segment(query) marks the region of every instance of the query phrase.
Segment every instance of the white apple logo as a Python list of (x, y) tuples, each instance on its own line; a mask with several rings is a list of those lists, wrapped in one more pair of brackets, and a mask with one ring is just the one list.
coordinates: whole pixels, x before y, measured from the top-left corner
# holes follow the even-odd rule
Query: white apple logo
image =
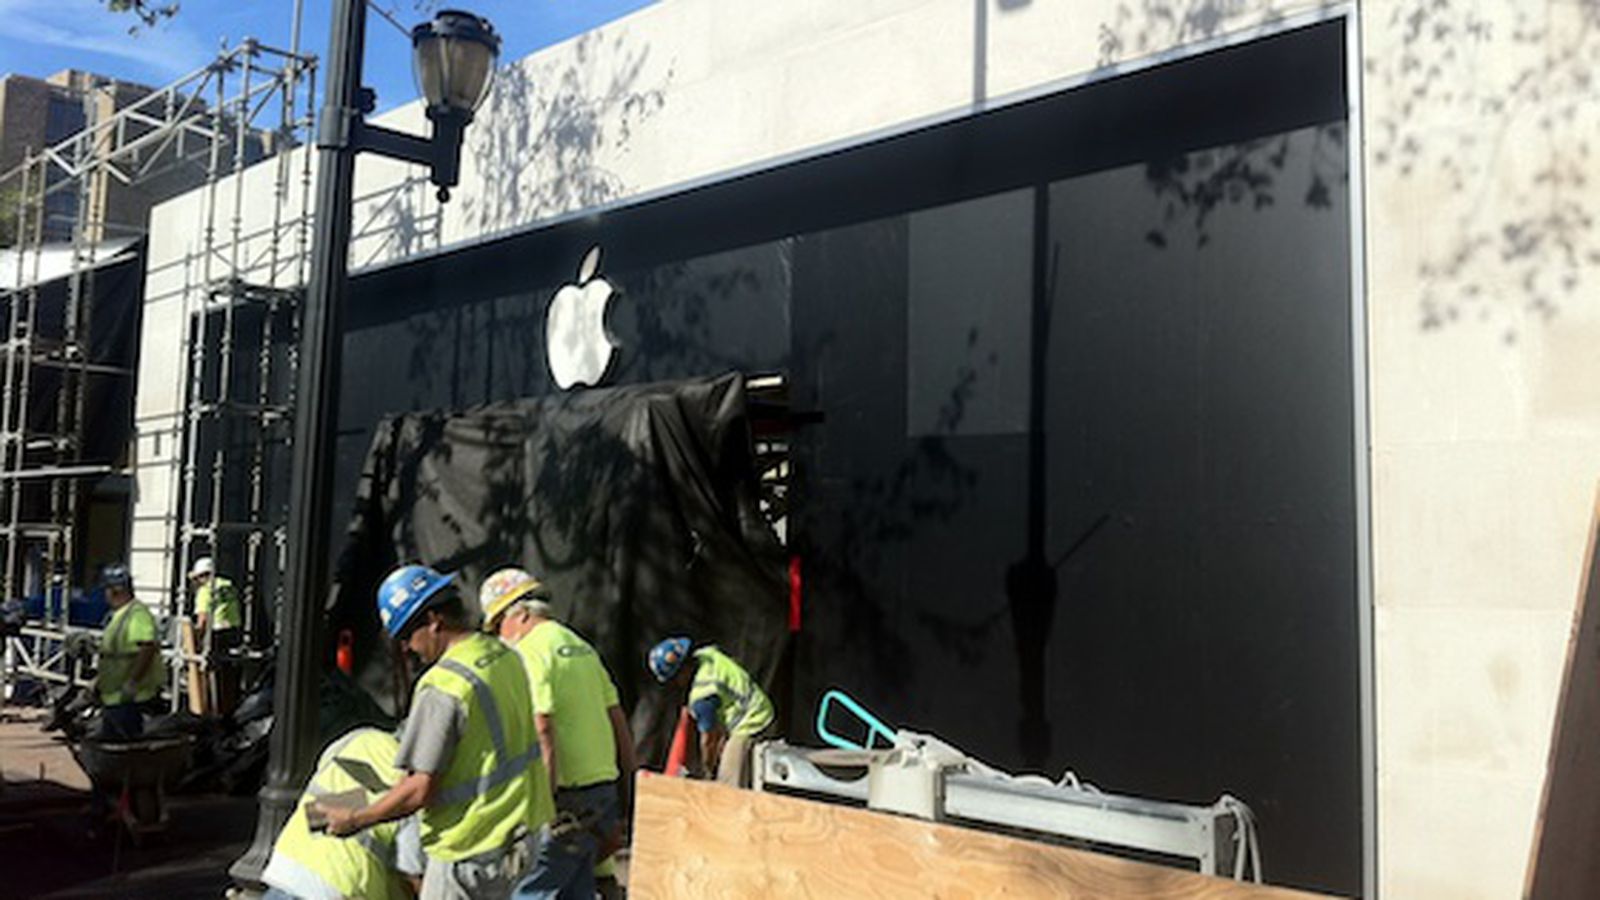
[(603, 278), (594, 277), (599, 267), (600, 247), (595, 245), (586, 253), (581, 262), (576, 283), (563, 286), (554, 296), (548, 308), (546, 329), (548, 363), (555, 382), (563, 391), (578, 384), (597, 385), (603, 377), (618, 347), (605, 328), (604, 319), (606, 308), (613, 294), (613, 287)]

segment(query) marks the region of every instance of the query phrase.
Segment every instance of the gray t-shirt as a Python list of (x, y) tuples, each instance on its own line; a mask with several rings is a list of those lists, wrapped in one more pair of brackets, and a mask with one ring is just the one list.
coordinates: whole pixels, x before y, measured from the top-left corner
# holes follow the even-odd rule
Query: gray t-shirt
[(423, 687), (415, 698), (399, 738), (399, 750), (394, 765), (403, 771), (439, 774), (447, 768), (465, 726), (465, 710), (459, 701), (447, 694), (431, 687)]

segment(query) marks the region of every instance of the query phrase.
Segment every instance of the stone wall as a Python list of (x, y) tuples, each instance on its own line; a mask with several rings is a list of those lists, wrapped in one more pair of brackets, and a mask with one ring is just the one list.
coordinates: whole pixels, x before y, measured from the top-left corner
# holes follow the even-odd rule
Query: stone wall
[(1378, 694), (1380, 869), (1388, 897), (1507, 897), (1521, 890), (1600, 461), (1600, 241), (1600, 189), (1589, 179), (1600, 111), (1594, 84), (1600, 51), (1600, 3), (1589, 0), (1476, 4), (1459, 0), (1373, 0), (1362, 5), (1368, 300), (1370, 325), (1373, 506)]

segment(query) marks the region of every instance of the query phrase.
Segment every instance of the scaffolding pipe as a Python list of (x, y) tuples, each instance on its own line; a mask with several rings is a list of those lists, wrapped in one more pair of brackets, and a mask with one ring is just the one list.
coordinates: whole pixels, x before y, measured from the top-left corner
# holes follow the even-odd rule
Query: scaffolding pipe
[[(30, 594), (30, 564), (43, 578), (47, 602), (44, 620), (28, 626), (52, 639), (66, 635), (71, 597), (82, 579), (80, 521), (88, 484), (124, 470), (85, 459), (88, 400), (96, 378), (132, 377), (126, 367), (95, 359), (92, 340), (100, 246), (113, 228), (141, 235), (145, 229), (112, 221), (108, 213), (112, 190), (190, 166), (203, 166), (201, 253), (186, 266), (182, 296), (186, 334), (178, 374), (184, 412), (162, 428), (141, 420), (137, 427), (145, 436), (174, 438), (183, 457), (168, 469), (181, 510), (155, 518), (171, 537), (156, 548), (133, 547), (134, 552), (157, 553), (168, 579), (164, 606), (175, 611), (183, 590), (172, 563), (192, 561), (194, 539), (231, 533), (226, 516), (236, 512), (260, 524), (245, 532), (253, 549), (239, 578), (255, 617), (262, 583), (282, 582), (260, 551), (264, 535), (282, 533), (267, 505), (272, 423), (285, 417), (293, 392), (272, 403), (273, 330), (298, 309), (294, 291), (270, 295), (262, 312), (261, 385), (249, 396), (232, 396), (241, 323), (239, 304), (251, 292), (246, 213), (251, 197), (242, 179), (263, 131), (255, 123), (277, 110), (272, 225), (265, 237), (269, 286), (296, 288), (305, 281), (310, 154), (302, 168), (302, 201), (292, 224), (297, 266), (281, 273), (292, 168), (286, 156), (312, 141), (315, 59), (248, 40), (186, 76), (117, 110), (118, 97), (90, 84), (83, 92), (85, 127), (51, 146), (29, 152), (0, 182), (17, 186), (17, 289), (0, 293), (7, 336), (0, 348), (0, 574), (7, 597)], [(64, 301), (46, 311), (40, 273), (46, 242), (69, 235), (71, 263)], [(250, 425), (247, 502), (241, 510), (226, 505), (223, 488), (230, 480), (228, 433)], [(6, 642), (7, 673), (61, 681), (55, 660)], [(223, 430), (214, 466), (200, 465), (201, 439), (212, 425)], [(220, 177), (234, 177), (231, 220), (219, 223)], [(213, 507), (200, 508), (197, 483), (209, 478)], [(212, 304), (219, 280), (239, 295)], [(210, 313), (221, 313), (217, 335), (207, 334)], [(35, 376), (35, 367), (53, 371), (49, 378)]]

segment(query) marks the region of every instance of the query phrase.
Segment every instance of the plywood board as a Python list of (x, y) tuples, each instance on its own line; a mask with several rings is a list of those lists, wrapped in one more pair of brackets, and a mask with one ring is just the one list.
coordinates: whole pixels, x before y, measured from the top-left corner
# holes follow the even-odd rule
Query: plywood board
[(643, 775), (637, 789), (629, 894), (639, 900), (730, 898), (942, 898), (1120, 898), (1172, 898), (1180, 900), (1287, 900), (1313, 895), (1233, 881), (980, 831), (791, 797), (734, 789), (711, 783)]
[(1557, 707), (1540, 815), (1535, 834), (1526, 885), (1527, 897), (1584, 900), (1600, 897), (1600, 855), (1594, 848), (1600, 833), (1600, 767), (1596, 761), (1600, 751), (1600, 552), (1600, 491), (1597, 490), (1562, 686)]

